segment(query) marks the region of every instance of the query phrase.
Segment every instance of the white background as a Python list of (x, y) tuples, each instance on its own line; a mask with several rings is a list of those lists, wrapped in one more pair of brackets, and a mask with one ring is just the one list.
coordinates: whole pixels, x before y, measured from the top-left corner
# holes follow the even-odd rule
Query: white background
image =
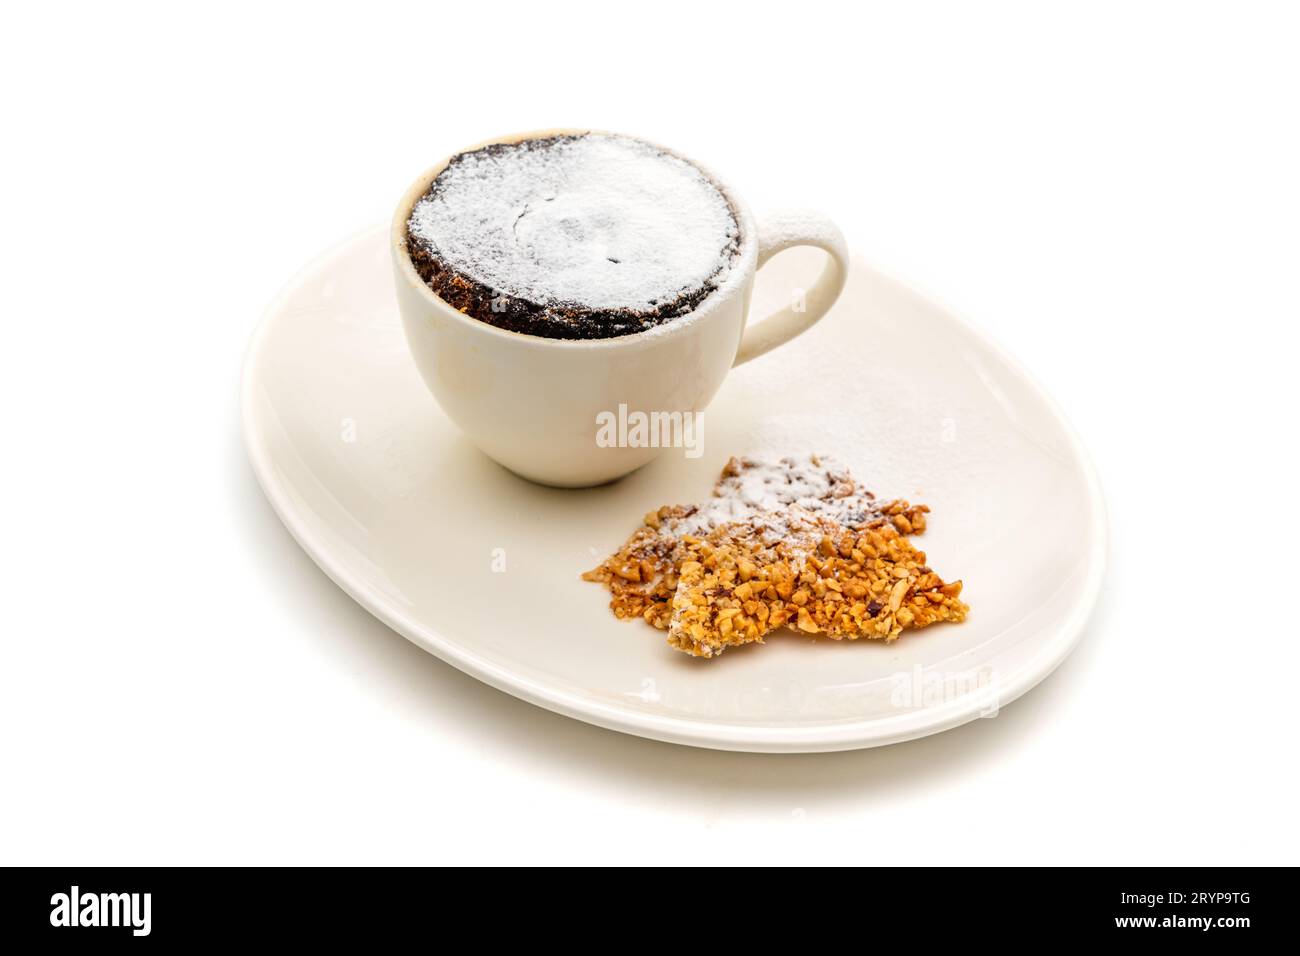
[[(62, 7), (23, 4), (0, 33), (3, 309), (4, 615), (0, 691), (0, 862), (56, 864), (346, 862), (1297, 863), (1296, 704), (1299, 688), (1294, 444), (1296, 319), (1300, 316), (1300, 21), (1282, 5), (1226, 4), (726, 4), (425, 3), (410, 4)], [(756, 209), (812, 205), (836, 216), (857, 253), (953, 307), (1006, 345), (1055, 394), (1093, 454), (1111, 507), (1111, 565), (1101, 604), (1080, 648), (1050, 679), (995, 718), (908, 745), (843, 755), (772, 757), (709, 753), (624, 737), (548, 714), (478, 684), (387, 631), (327, 581), (275, 520), (243, 456), (236, 412), (241, 356), (266, 302), (320, 250), (386, 217), (407, 183), (437, 157), (493, 134), (556, 125), (611, 127), (672, 144), (727, 174)]]

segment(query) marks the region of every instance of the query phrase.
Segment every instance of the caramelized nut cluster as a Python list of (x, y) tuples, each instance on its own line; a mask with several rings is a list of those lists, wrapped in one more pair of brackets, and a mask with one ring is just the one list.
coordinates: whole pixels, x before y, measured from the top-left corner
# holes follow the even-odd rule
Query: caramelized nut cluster
[[(711, 658), (730, 646), (758, 642), (781, 626), (840, 639), (875, 638), (896, 639), (904, 629), (916, 629), (941, 621), (960, 622), (969, 610), (960, 600), (961, 581), (947, 583), (928, 567), (925, 553), (915, 548), (906, 535), (925, 531), (927, 507), (900, 500), (882, 505), (855, 528), (795, 503), (778, 514), (759, 513), (746, 520), (722, 523), (700, 536), (679, 531), (696, 509), (688, 506), (666, 506), (645, 516), (644, 524), (619, 551), (583, 577), (603, 584), (612, 592), (611, 608), (619, 618), (641, 617), (655, 627), (668, 630), (668, 644), (693, 656)], [(744, 466), (733, 459), (718, 486)]]

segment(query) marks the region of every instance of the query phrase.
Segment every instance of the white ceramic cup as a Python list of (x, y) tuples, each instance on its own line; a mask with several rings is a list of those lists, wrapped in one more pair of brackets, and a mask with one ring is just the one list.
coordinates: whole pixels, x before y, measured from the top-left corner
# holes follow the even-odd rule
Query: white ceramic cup
[[(425, 382), (444, 411), (485, 454), (522, 477), (548, 485), (578, 487), (600, 484), (624, 476), (665, 451), (660, 447), (612, 447), (599, 436), (602, 425), (623, 406), (631, 412), (702, 413), (730, 369), (785, 343), (816, 323), (837, 300), (848, 274), (848, 253), (841, 231), (825, 217), (803, 213), (769, 217), (756, 224), (747, 206), (723, 181), (695, 163), (724, 193), (737, 215), (741, 241), (738, 258), (726, 279), (691, 312), (642, 333), (595, 340), (552, 339), (504, 330), (458, 312), (436, 295), (420, 277), (408, 256), (406, 226), (411, 210), (452, 157), (448, 157), (421, 175), (404, 195), (393, 217), (391, 239), (398, 302), (409, 347)], [(830, 254), (824, 270), (805, 290), (791, 290), (791, 304), (763, 320), (745, 325), (756, 270), (779, 251), (805, 245), (818, 247)], [(469, 148), (586, 131), (566, 128), (505, 136)]]

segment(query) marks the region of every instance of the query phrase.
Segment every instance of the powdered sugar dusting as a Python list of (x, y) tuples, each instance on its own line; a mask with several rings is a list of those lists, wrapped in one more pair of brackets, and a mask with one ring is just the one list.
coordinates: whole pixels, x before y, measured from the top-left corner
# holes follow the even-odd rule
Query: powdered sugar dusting
[(806, 526), (823, 517), (847, 528), (859, 527), (884, 516), (872, 492), (859, 489), (846, 467), (826, 456), (807, 455), (795, 457), (738, 459), (736, 467), (729, 466), (715, 488), (713, 497), (689, 514), (671, 521), (670, 532), (676, 535), (702, 536), (720, 525), (738, 522), (749, 522), (766, 531), (765, 537), (779, 538), (790, 534), (793, 525)]
[(410, 236), (438, 254), (450, 267), (505, 296), (521, 298), (543, 306), (564, 305), (590, 309), (648, 312), (687, 293), (716, 287), (725, 280), (738, 247), (739, 231), (733, 211), (719, 189), (695, 166), (652, 145), (628, 137), (591, 133), (492, 146), (457, 156), (435, 180), (428, 194), (416, 204), (409, 219)]

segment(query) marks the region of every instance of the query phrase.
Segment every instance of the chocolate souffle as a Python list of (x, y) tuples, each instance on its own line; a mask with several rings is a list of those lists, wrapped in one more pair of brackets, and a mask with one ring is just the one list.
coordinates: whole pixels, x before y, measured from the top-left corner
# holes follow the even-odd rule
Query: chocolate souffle
[(738, 256), (741, 238), (736, 213), (718, 187), (695, 165), (634, 137), (585, 132), (497, 144), (456, 155), (415, 204), (407, 221), (407, 248), (417, 272), (436, 295), (462, 313), (505, 330), (557, 339), (601, 339), (643, 332), (691, 312), (726, 279)]

